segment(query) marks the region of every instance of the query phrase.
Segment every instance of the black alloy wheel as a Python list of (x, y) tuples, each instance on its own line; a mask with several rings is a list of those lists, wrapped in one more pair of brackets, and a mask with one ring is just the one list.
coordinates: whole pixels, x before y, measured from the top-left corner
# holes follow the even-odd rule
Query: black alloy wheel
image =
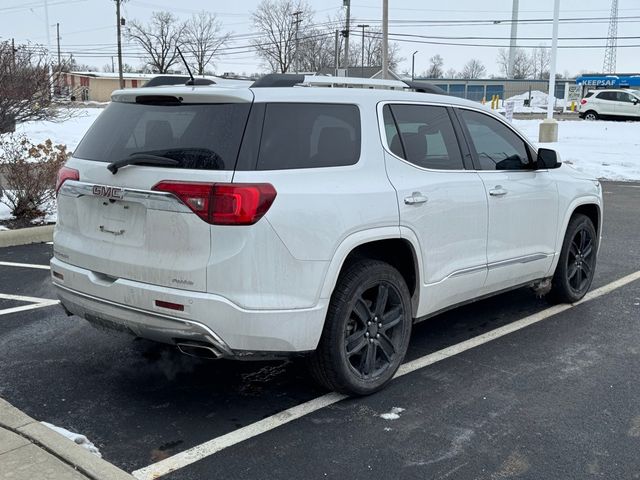
[(333, 293), (319, 345), (310, 358), (311, 371), (316, 380), (328, 389), (351, 395), (367, 395), (379, 390), (390, 381), (405, 357), (408, 347), (412, 323), (411, 296), (404, 278), (396, 268), (380, 260), (361, 259), (349, 263), (343, 268)]
[(356, 298), (344, 332), (344, 353), (352, 369), (364, 379), (377, 376), (391, 365), (402, 346), (403, 337), (402, 324), (405, 314), (402, 298), (398, 288), (386, 281), (378, 281)]
[(557, 267), (552, 280), (552, 288), (547, 298), (553, 303), (573, 303), (581, 299), (588, 292), (594, 277), (596, 266), (598, 243), (597, 232), (593, 223), (590, 218), (582, 214), (575, 214), (570, 221), (566, 231), (564, 240)]

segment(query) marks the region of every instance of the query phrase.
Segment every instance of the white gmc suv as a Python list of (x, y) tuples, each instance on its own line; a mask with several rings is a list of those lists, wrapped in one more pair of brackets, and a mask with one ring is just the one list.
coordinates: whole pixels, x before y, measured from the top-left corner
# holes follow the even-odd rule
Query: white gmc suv
[(553, 150), (538, 149), (501, 117), (472, 102), (448, 96), (410, 91), (400, 82), (389, 82), (394, 89), (309, 87), (314, 77), (292, 76), (277, 88), (262, 80), (251, 87), (169, 86), (116, 91), (110, 104), (92, 126), (58, 177), (58, 215), (51, 266), (52, 280), (65, 310), (94, 324), (178, 346), (184, 353), (238, 359), (307, 355), (315, 378), (330, 389), (357, 395), (373, 393), (389, 381), (405, 357), (413, 323), (470, 301), (522, 286), (532, 286), (562, 302), (574, 302), (586, 295), (593, 278), (602, 224), (602, 195), (600, 183), (560, 164)]

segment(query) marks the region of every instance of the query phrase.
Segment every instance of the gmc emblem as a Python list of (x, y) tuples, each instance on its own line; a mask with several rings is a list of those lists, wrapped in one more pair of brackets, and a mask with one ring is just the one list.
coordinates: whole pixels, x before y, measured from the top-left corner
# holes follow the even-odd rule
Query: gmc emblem
[(97, 196), (106, 197), (112, 199), (123, 199), (123, 189), (118, 187), (105, 186), (101, 185), (93, 185), (92, 190), (93, 194)]

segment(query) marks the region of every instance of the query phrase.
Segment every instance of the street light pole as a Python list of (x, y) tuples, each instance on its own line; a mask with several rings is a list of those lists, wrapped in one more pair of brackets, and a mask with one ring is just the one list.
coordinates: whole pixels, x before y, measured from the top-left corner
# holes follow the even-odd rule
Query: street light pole
[(547, 118), (550, 119), (553, 117), (553, 110), (555, 102), (555, 83), (556, 71), (557, 53), (558, 35), (559, 13), (559, 0), (554, 0), (554, 17), (552, 35), (552, 46), (550, 64), (549, 89), (547, 112)]
[(555, 102), (555, 82), (557, 54), (558, 35), (559, 13), (559, 4), (560, 0), (554, 0), (554, 15), (552, 37), (552, 48), (551, 53), (547, 111), (547, 118), (540, 124), (539, 133), (539, 143), (554, 142), (558, 142), (558, 123), (553, 117), (553, 110)]
[(361, 51), (362, 49), (361, 60), (361, 77), (364, 78), (364, 52), (365, 32), (365, 28), (369, 27), (369, 25), (361, 24), (356, 26), (359, 28), (362, 28), (362, 46)]
[(419, 51), (414, 51), (412, 55), (412, 69), (411, 80), (413, 81), (415, 77), (414, 72), (415, 74), (415, 56), (418, 52)]

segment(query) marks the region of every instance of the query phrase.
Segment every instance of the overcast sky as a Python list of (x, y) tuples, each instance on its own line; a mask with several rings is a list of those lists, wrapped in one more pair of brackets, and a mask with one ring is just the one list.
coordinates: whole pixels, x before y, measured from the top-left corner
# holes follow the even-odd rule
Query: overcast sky
[[(443, 2), (416, 0), (389, 0), (390, 33), (394, 39), (400, 39), (401, 55), (406, 58), (398, 70), (411, 70), (411, 54), (416, 50), (416, 73), (424, 71), (431, 56), (438, 53), (445, 59), (445, 70), (452, 68), (460, 70), (469, 58), (478, 58), (485, 64), (488, 74), (500, 73), (495, 61), (500, 46), (509, 46), (510, 26), (499, 21), (510, 20), (512, 0), (462, 0)], [(114, 0), (49, 0), (49, 17), (51, 44), (55, 49), (56, 23), (60, 22), (62, 52), (73, 52), (78, 61), (102, 68), (116, 52), (115, 5)], [(561, 18), (573, 19), (597, 17), (601, 19), (560, 24), (560, 46), (597, 46), (589, 49), (559, 49), (558, 71), (573, 74), (583, 71), (601, 72), (608, 29), (610, 0), (561, 0)], [(251, 33), (250, 15), (259, 0), (212, 1), (194, 0), (127, 0), (123, 7), (123, 16), (127, 19), (147, 20), (154, 10), (167, 10), (184, 19), (203, 9), (217, 14), (226, 30), (238, 35)], [(15, 38), (17, 43), (29, 42), (46, 44), (44, 0), (0, 0), (0, 40)], [(619, 14), (617, 72), (640, 72), (640, 0), (619, 0)], [(261, 71), (260, 60), (242, 47), (218, 59), (215, 68), (216, 73)], [(380, 26), (382, 1), (352, 0), (352, 26), (362, 23)], [(542, 43), (550, 44), (552, 26), (548, 23), (541, 24), (521, 23), (517, 29), (521, 46), (532, 46)], [(553, 0), (520, 0), (520, 20), (552, 18)], [(317, 23), (326, 22), (327, 16), (337, 14), (342, 8), (342, 0), (323, 1), (308, 0)], [(143, 62), (136, 56), (126, 56), (125, 61), (137, 67)], [(241, 37), (235, 40), (233, 46), (240, 47), (249, 43)], [(124, 52), (133, 53), (137, 48), (125, 43)], [(462, 43), (467, 45), (447, 45), (420, 42)], [(562, 40), (563, 37), (590, 37), (590, 39)], [(493, 37), (485, 39), (450, 37)]]

